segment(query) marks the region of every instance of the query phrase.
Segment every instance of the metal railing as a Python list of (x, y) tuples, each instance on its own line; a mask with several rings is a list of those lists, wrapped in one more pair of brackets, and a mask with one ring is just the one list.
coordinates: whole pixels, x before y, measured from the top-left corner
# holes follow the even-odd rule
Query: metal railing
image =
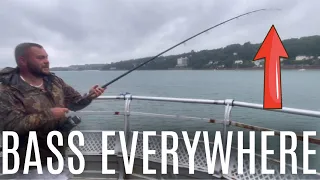
[[(102, 112), (109, 112), (115, 115), (124, 115), (124, 131), (126, 139), (127, 145), (127, 152), (131, 152), (130, 145), (129, 143), (132, 137), (132, 133), (130, 123), (130, 115), (137, 115), (154, 117), (173, 118), (187, 119), (200, 120), (205, 120), (210, 123), (223, 124), (222, 136), (223, 140), (224, 150), (227, 142), (227, 132), (229, 126), (233, 126), (250, 130), (257, 131), (274, 131), (275, 135), (279, 135), (280, 131), (262, 127), (246, 124), (234, 121), (232, 121), (230, 117), (232, 108), (237, 106), (245, 108), (258, 109), (265, 111), (271, 111), (290, 114), (313, 117), (320, 118), (320, 111), (315, 111), (302, 109), (283, 107), (282, 109), (270, 110), (263, 109), (263, 105), (259, 104), (236, 101), (231, 99), (221, 100), (194, 99), (163, 97), (138, 96), (134, 96), (130, 94), (114, 96), (102, 96), (96, 99), (97, 101), (112, 100), (125, 100), (125, 107), (123, 112), (119, 111), (115, 112), (111, 111), (99, 111)], [(225, 106), (224, 116), (223, 120), (218, 120), (210, 118), (202, 118), (191, 116), (184, 116), (178, 115), (164, 114), (145, 112), (135, 112), (131, 111), (130, 107), (132, 100), (152, 101), (175, 102), (181, 103), (202, 104), (209, 104)], [(262, 176), (256, 177), (248, 173), (242, 175), (238, 175), (234, 172), (231, 172), (227, 175), (220, 174), (220, 177), (231, 178), (246, 178), (250, 179), (254, 177), (260, 179)], [(299, 175), (282, 175), (278, 174), (274, 176), (269, 176), (267, 175), (262, 177), (282, 178), (298, 178), (305, 179), (310, 176), (301, 174)], [(309, 143), (320, 145), (320, 139), (314, 138), (309, 138)], [(122, 178), (124, 177), (124, 170), (119, 168), (119, 177)], [(317, 174), (309, 177), (319, 179), (320, 175)], [(95, 111), (79, 111), (79, 113), (91, 113)], [(297, 135), (297, 140), (303, 140), (302, 135)], [(276, 159), (267, 158), (275, 163), (279, 163)], [(114, 140), (113, 145), (114, 146), (120, 141)], [(233, 171), (238, 168), (234, 166)], [(247, 164), (248, 162), (249, 158), (247, 158)], [(123, 152), (119, 151), (118, 154)], [(153, 141), (154, 144), (157, 141)], [(245, 170), (249, 170), (249, 167)], [(258, 154), (255, 156), (259, 156)]]
[[(182, 116), (163, 114), (148, 113), (138, 112), (130, 112), (130, 106), (132, 99), (138, 100), (153, 101), (176, 102), (184, 103), (205, 104), (224, 105), (225, 107), (224, 121), (212, 119), (208, 119), (209, 123), (214, 123), (223, 124), (223, 134), (226, 138), (227, 128), (229, 125), (255, 131), (274, 131), (276, 135), (280, 135), (280, 131), (263, 127), (260, 127), (233, 121), (230, 119), (232, 107), (241, 107), (255, 109), (259, 109), (265, 111), (271, 111), (283, 113), (299, 115), (311, 117), (315, 117), (320, 118), (320, 111), (316, 111), (303, 109), (283, 107), (282, 109), (264, 109), (262, 104), (244, 102), (238, 101), (234, 101), (233, 99), (217, 100), (181, 98), (163, 97), (138, 96), (135, 96), (128, 94), (127, 95), (111, 96), (101, 96), (96, 100), (104, 100), (121, 99), (125, 100), (125, 110), (122, 115), (124, 115), (125, 119), (125, 133), (130, 132), (129, 117), (130, 114), (141, 115), (146, 115), (155, 116), (176, 118), (189, 119), (204, 119), (202, 118), (186, 116)], [(320, 139), (314, 138), (309, 138), (310, 143), (316, 144), (320, 145)], [(298, 140), (303, 140), (302, 135), (297, 135)], [(116, 115), (121, 115), (120, 112), (117, 112)], [(85, 113), (90, 111), (81, 111)]]

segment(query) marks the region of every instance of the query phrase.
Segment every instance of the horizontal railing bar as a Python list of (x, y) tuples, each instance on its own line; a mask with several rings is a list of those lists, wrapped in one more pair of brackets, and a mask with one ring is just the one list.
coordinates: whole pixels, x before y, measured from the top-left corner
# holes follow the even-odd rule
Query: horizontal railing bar
[[(263, 104), (252, 103), (237, 101), (232, 101), (231, 104), (233, 106), (248, 108), (265, 110), (266, 111), (272, 111), (284, 113), (300, 115), (314, 117), (320, 117), (320, 111), (309, 110), (294, 108), (283, 107), (282, 109), (265, 109), (263, 108)], [(229, 102), (225, 100), (218, 100), (200, 99), (180, 98), (163, 97), (135, 96), (126, 96), (126, 99), (127, 98), (132, 97), (130, 98), (138, 100), (157, 101), (176, 102), (187, 103), (206, 104), (227, 105)], [(96, 100), (105, 100), (120, 99), (124, 99), (125, 97), (123, 96), (101, 96)]]
[(101, 96), (97, 97), (95, 100), (94, 98), (95, 102), (97, 100), (111, 100), (124, 99), (124, 97), (122, 96)]
[(198, 99), (183, 98), (179, 98), (161, 97), (156, 97), (138, 96), (133, 96), (134, 99), (140, 100), (157, 101), (175, 102), (188, 103), (206, 104), (210, 104), (223, 105), (225, 104), (225, 101), (223, 100), (216, 100)]
[(76, 115), (77, 113), (84, 114), (96, 114), (100, 113), (105, 114), (116, 115), (114, 114), (118, 112), (116, 111), (111, 111), (95, 110), (82, 110), (78, 111), (75, 112), (73, 111), (69, 111), (68, 115)]
[[(225, 100), (217, 100), (199, 99), (181, 98), (162, 97), (136, 96), (131, 96), (132, 99), (139, 100), (156, 101), (176, 102), (187, 103), (207, 104), (212, 104), (223, 105), (225, 104)], [(105, 100), (120, 99), (124, 99), (124, 96), (101, 96), (96, 99), (98, 100)], [(125, 96), (128, 98), (129, 98), (129, 96)]]
[(263, 105), (262, 104), (250, 103), (246, 102), (234, 101), (233, 104), (233, 106), (243, 107), (256, 109), (260, 109), (268, 111), (273, 111), (285, 113), (300, 115), (315, 117), (320, 117), (320, 111), (307, 110), (303, 109), (293, 108), (284, 107), (281, 109), (263, 109)]

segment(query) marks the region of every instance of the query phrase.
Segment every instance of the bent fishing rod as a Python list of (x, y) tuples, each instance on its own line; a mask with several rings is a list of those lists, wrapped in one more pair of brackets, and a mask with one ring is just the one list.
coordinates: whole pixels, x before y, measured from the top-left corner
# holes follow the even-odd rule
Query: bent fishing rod
[[(100, 87), (105, 88), (111, 84), (135, 70), (148, 63), (154, 60), (158, 57), (167, 52), (182, 44), (183, 44), (188, 41), (208, 31), (224, 24), (228, 22), (238, 18), (244, 16), (261, 11), (274, 10), (281, 10), (279, 9), (260, 9), (252, 11), (251, 11), (237, 16), (224, 21), (211, 27), (210, 27), (199, 33), (194, 35), (187, 39), (173, 46), (162, 52), (150, 59), (133, 68), (119, 76), (107, 83)], [(93, 94), (91, 93), (87, 95), (90, 96)]]

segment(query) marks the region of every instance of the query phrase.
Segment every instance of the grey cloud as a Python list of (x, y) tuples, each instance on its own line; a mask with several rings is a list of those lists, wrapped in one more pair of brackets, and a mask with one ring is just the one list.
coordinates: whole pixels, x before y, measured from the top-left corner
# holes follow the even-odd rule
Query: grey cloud
[(2, 0), (0, 4), (0, 21), (1, 25), (0, 36), (1, 41), (0, 48), (0, 67), (7, 66), (14, 66), (13, 49), (15, 45), (23, 41), (34, 41), (44, 45), (49, 54), (52, 66), (67, 66), (73, 64), (102, 63), (108, 63), (116, 61), (155, 55), (177, 43), (213, 25), (232, 17), (251, 10), (263, 8), (280, 8), (282, 11), (266, 11), (243, 17), (228, 23), (200, 36), (169, 52), (165, 55), (187, 52), (193, 50), (211, 49), (225, 46), (232, 43), (243, 43), (247, 41), (257, 43), (262, 41), (272, 24), (275, 25), (282, 39), (313, 35), (319, 33), (320, 28), (318, 24), (319, 18), (316, 8), (320, 6), (320, 1), (314, 0), (305, 1), (291, 0), (278, 1), (274, 0), (185, 0), (181, 1), (163, 0), (137, 0), (133, 1), (129, 0), (106, 1), (100, 0), (87, 1), (83, 0), (53, 1), (31, 0), (27, 1), (21, 0)]

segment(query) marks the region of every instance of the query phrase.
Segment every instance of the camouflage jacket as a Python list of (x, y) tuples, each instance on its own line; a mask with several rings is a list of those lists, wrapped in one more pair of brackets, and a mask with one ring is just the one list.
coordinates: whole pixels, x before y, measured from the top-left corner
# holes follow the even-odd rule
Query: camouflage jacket
[[(18, 68), (6, 68), (0, 71), (0, 115), (1, 131), (15, 131), (19, 136), (19, 140), (20, 140), (18, 152), (20, 157), (20, 168), (24, 168), (25, 157), (29, 131), (36, 131), (40, 154), (41, 162), (43, 165), (47, 165), (47, 157), (52, 157), (55, 162), (56, 157), (47, 146), (47, 136), (49, 132), (57, 129), (63, 121), (54, 119), (49, 108), (58, 107), (66, 107), (73, 111), (79, 110), (85, 107), (91, 103), (91, 100), (85, 99), (75, 90), (54, 74), (44, 77), (44, 86), (46, 91), (31, 86), (25, 82), (20, 77)], [(53, 145), (59, 150), (62, 155), (64, 155), (65, 147), (60, 147), (56, 138), (54, 136), (53, 141)], [(63, 144), (67, 144), (66, 139), (65, 138)], [(31, 160), (34, 161), (34, 155), (32, 155)], [(9, 142), (9, 148), (11, 143), (13, 142)]]

